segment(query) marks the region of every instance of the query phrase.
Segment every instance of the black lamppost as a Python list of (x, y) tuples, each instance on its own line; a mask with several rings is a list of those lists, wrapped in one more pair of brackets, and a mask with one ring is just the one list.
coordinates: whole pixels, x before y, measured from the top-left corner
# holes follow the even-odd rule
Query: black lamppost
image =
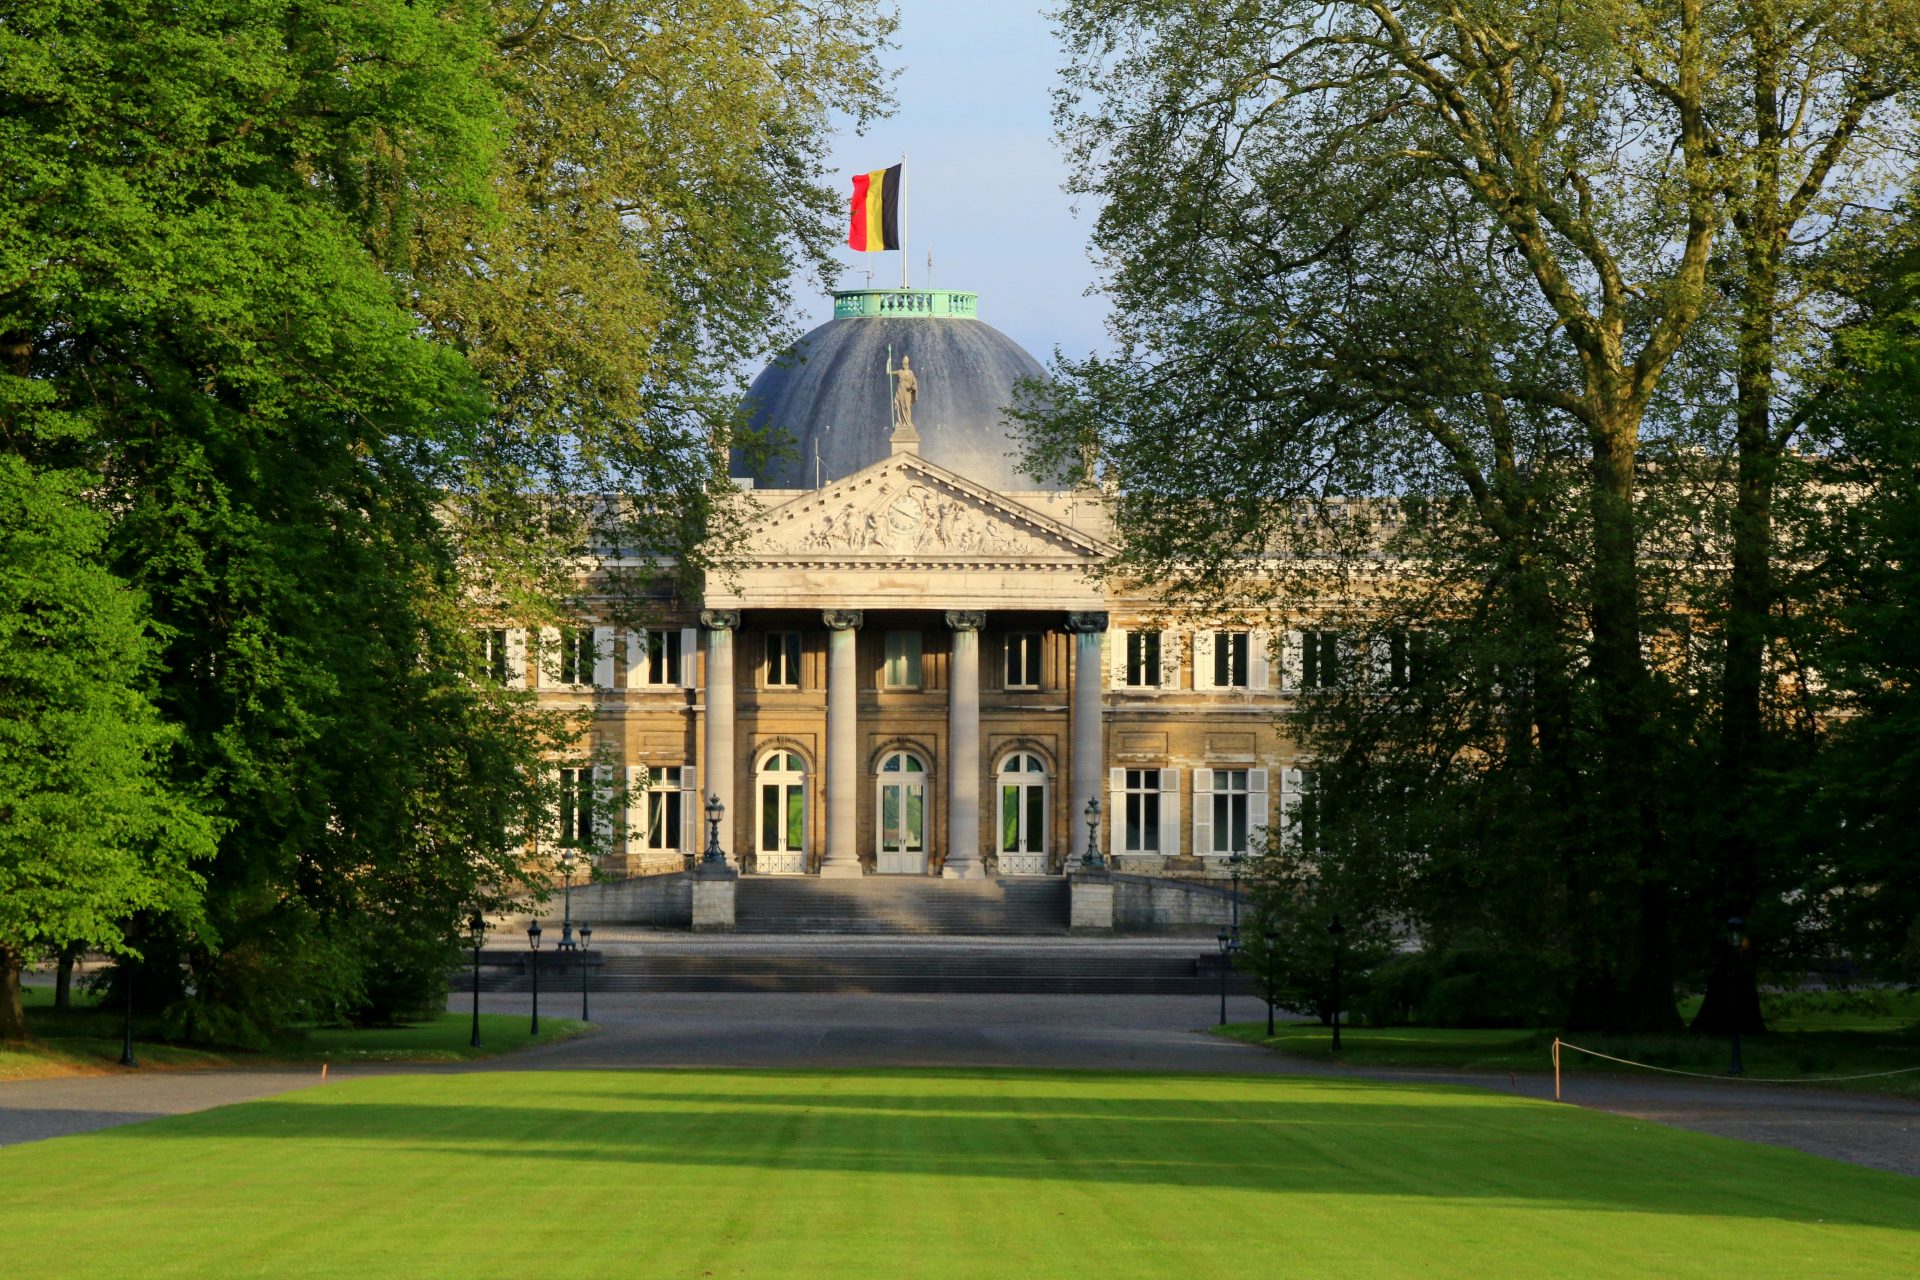
[(470, 1046), (477, 1049), (481, 1047), (480, 1022), (480, 978), (481, 956), (486, 934), (485, 918), (476, 910), (469, 919), (469, 937), (473, 960), (472, 977), (473, 981), (471, 1031)]
[(1332, 918), (1327, 930), (1333, 941), (1332, 992), (1332, 1051), (1337, 1054), (1341, 1048), (1341, 999), (1340, 988), (1343, 939), (1346, 929), (1336, 913)]
[(535, 1036), (539, 1035), (538, 1000), (539, 948), (542, 930), (537, 918), (530, 923), (527, 930), (530, 946), (530, 968), (532, 980), (532, 995), (530, 1035)]
[(725, 807), (716, 793), (710, 793), (705, 808), (706, 817), (709, 828), (709, 836), (702, 862), (709, 867), (724, 867), (726, 859), (718, 838), (718, 826)]
[(133, 985), (133, 975), (130, 962), (122, 962), (122, 976), (125, 989), (125, 999), (123, 1019), (123, 1050), (119, 1064), (130, 1069), (138, 1066), (133, 1047), (133, 1018), (134, 1008)]
[(570, 952), (574, 950), (573, 931), (570, 906), (571, 882), (575, 867), (576, 851), (571, 848), (564, 848), (560, 856), (564, 878), (563, 901), (563, 935), (557, 945), (556, 950)]
[(1216, 936), (1221, 956), (1220, 975), (1220, 1010), (1219, 1023), (1224, 1026), (1227, 1021), (1227, 998), (1228, 972), (1231, 966), (1231, 956), (1238, 946), (1238, 939), (1231, 933), (1223, 931)]
[[(1731, 951), (1731, 972), (1734, 980), (1733, 985), (1737, 989), (1743, 976), (1744, 958), (1747, 941), (1744, 919), (1735, 915), (1727, 920), (1728, 938)], [(1730, 1075), (1743, 1075), (1740, 1008), (1735, 1004), (1730, 1024), (1731, 1034), (1731, 1059), (1728, 1071)]]
[(1231, 919), (1231, 929), (1237, 938), (1239, 931), (1239, 908), (1240, 904), (1239, 879), (1242, 867), (1247, 860), (1244, 851), (1236, 851), (1227, 860), (1231, 872), (1232, 894)]
[(1266, 947), (1266, 984), (1267, 1024), (1266, 1035), (1270, 1040), (1275, 1034), (1275, 1010), (1276, 990), (1275, 971), (1278, 936), (1275, 930), (1268, 928), (1263, 935)]
[(583, 922), (579, 930), (579, 962), (581, 977), (582, 1012), (581, 1017), (583, 1022), (588, 1021), (588, 969), (586, 951), (592, 932), (590, 925)]
[(1088, 831), (1088, 842), (1081, 861), (1084, 869), (1089, 871), (1100, 870), (1104, 865), (1104, 859), (1098, 847), (1097, 839), (1100, 821), (1100, 803), (1097, 797), (1089, 800), (1085, 812)]

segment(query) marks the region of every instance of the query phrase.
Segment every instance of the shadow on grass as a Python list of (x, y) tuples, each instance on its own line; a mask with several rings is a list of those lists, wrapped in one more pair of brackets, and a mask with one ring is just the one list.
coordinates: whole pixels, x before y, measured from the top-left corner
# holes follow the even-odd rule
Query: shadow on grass
[(116, 1130), (106, 1140), (134, 1144), (219, 1140), (307, 1140), (355, 1149), (355, 1157), (654, 1166), (667, 1179), (756, 1170), (1219, 1189), (1284, 1195), (1422, 1197), (1516, 1206), (1734, 1217), (1920, 1230), (1920, 1182), (1812, 1157), (1470, 1090), (1409, 1088), (1354, 1081), (1274, 1082), (1236, 1078), (897, 1073), (898, 1091), (871, 1075), (820, 1074), (812, 1090), (804, 1073), (731, 1072), (501, 1075), (370, 1081)]

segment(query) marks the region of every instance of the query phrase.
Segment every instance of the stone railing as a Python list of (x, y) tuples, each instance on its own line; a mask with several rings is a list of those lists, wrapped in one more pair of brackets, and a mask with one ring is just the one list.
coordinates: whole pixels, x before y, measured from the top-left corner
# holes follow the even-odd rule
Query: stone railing
[(978, 295), (972, 292), (937, 290), (888, 289), (841, 290), (834, 294), (834, 318), (881, 317), (934, 317), (977, 318)]

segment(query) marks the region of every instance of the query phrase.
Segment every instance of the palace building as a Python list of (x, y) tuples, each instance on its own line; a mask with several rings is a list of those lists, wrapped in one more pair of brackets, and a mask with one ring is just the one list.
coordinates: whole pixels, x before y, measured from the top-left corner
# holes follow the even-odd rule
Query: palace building
[[(1274, 713), (1306, 673), (1279, 657), (1306, 651), (1299, 638), (1170, 624), (1159, 602), (1120, 594), (1095, 571), (1113, 550), (1099, 493), (1038, 487), (1020, 474), (1004, 414), (1021, 380), (1043, 376), (1034, 358), (977, 316), (977, 296), (960, 291), (866, 290), (836, 294), (835, 315), (759, 376), (749, 392), (754, 420), (787, 440), (775, 462), (735, 476), (757, 513), (743, 552), (651, 631), (623, 633), (607, 627), (504, 633), (505, 667), (552, 699), (591, 703), (601, 757), (625, 762), (625, 821), (608, 821), (603, 872), (618, 877), (682, 870), (706, 840), (706, 797), (720, 799), (719, 843), (742, 874), (766, 876), (1057, 876), (1087, 848), (1089, 801), (1099, 800), (1094, 839), (1116, 869), (1151, 875), (1218, 873), (1285, 804), (1301, 775)], [(590, 823), (592, 771), (563, 774), (580, 799), (563, 807), (563, 824)]]

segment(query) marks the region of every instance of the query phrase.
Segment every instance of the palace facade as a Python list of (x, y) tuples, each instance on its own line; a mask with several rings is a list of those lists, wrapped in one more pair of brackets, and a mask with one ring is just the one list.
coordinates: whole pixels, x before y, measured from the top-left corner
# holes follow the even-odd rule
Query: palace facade
[[(706, 843), (706, 799), (720, 800), (719, 843), (742, 873), (765, 875), (1057, 876), (1094, 841), (1117, 869), (1150, 873), (1219, 873), (1287, 803), (1301, 775), (1274, 713), (1309, 675), (1304, 637), (1179, 625), (1157, 601), (1120, 594), (1096, 571), (1113, 550), (1099, 494), (1036, 488), (1018, 472), (1003, 417), (1020, 381), (1043, 372), (1029, 354), (978, 318), (972, 293), (868, 289), (836, 295), (836, 314), (758, 378), (750, 393), (755, 420), (790, 442), (775, 463), (735, 474), (757, 513), (743, 553), (644, 633), (602, 627), (496, 632), (507, 677), (558, 703), (593, 708), (595, 746), (626, 773), (624, 821), (603, 812), (606, 874), (677, 872)], [(591, 767), (562, 774), (578, 800), (563, 806), (561, 842), (585, 836), (594, 816)]]

